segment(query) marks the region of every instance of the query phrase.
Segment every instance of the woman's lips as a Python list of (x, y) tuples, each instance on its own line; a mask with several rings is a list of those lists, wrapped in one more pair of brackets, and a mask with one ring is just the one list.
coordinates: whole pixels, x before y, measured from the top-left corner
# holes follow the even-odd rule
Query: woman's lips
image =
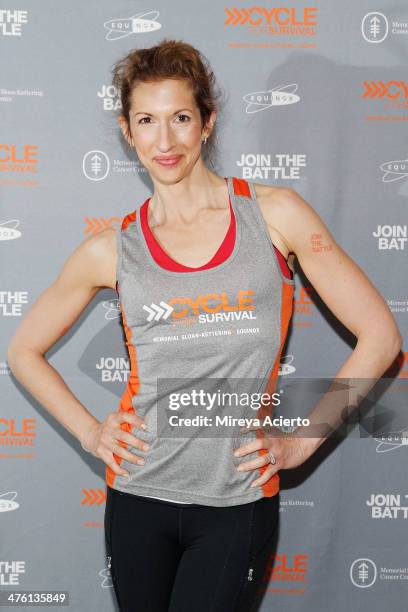
[(181, 155), (177, 155), (179, 156), (174, 156), (170, 158), (155, 158), (156, 162), (163, 166), (175, 166), (181, 158)]

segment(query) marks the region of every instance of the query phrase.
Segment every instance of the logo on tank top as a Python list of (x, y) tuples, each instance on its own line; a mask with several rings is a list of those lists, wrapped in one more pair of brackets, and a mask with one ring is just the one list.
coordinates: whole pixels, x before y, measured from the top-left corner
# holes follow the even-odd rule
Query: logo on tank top
[(146, 318), (148, 322), (155, 321), (168, 320), (174, 323), (185, 323), (187, 324), (197, 322), (201, 324), (216, 322), (234, 321), (248, 319), (256, 319), (255, 310), (255, 292), (251, 290), (240, 290), (233, 296), (228, 295), (225, 291), (218, 293), (200, 294), (195, 297), (181, 297), (177, 296), (157, 303), (153, 302), (148, 305), (144, 304), (142, 308), (147, 313)]

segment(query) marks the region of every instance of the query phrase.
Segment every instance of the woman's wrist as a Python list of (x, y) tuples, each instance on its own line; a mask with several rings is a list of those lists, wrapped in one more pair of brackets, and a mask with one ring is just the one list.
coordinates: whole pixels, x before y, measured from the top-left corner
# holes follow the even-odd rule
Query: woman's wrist
[(295, 437), (301, 439), (302, 445), (304, 449), (305, 454), (309, 459), (317, 449), (324, 441), (326, 438), (325, 436), (321, 437), (312, 437), (310, 431), (307, 431), (307, 427), (298, 427), (293, 433)]
[(79, 440), (82, 448), (87, 452), (91, 453), (92, 452), (90, 448), (91, 444), (92, 436), (96, 428), (100, 426), (100, 422), (95, 419), (95, 421), (84, 433), (80, 438)]

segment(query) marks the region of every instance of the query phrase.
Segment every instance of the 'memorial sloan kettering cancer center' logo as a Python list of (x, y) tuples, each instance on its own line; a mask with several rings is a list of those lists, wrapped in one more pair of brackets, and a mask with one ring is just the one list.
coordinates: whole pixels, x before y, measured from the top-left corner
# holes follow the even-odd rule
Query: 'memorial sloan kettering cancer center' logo
[(225, 291), (218, 293), (212, 293), (200, 295), (194, 298), (188, 297), (174, 297), (165, 301), (143, 305), (143, 308), (146, 312), (146, 318), (149, 322), (170, 319), (174, 321), (183, 319), (194, 316), (199, 323), (231, 321), (247, 319), (256, 319), (254, 312), (255, 308), (254, 299), (254, 291), (248, 290), (242, 290), (237, 292), (235, 299), (230, 299)]
[(104, 23), (104, 26), (108, 31), (106, 35), (106, 40), (117, 40), (128, 36), (132, 34), (143, 33), (147, 33), (161, 29), (162, 25), (156, 21), (159, 15), (159, 11), (153, 10), (154, 11), (142, 12), (126, 18), (119, 18), (110, 20)]

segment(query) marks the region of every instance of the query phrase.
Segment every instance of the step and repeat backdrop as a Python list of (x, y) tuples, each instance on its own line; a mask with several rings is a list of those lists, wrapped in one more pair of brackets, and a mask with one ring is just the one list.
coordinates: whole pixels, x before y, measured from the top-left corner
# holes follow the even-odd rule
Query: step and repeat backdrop
[[(1, 249), (0, 456), (0, 603), (15, 609), (3, 599), (8, 591), (64, 592), (67, 600), (47, 600), (74, 610), (114, 610), (116, 606), (105, 549), (103, 523), (106, 494), (105, 465), (82, 449), (78, 441), (15, 379), (7, 362), (7, 345), (30, 306), (55, 279), (68, 255), (89, 235), (119, 223), (125, 214), (137, 209), (153, 190), (149, 175), (123, 139), (116, 119), (121, 105), (111, 81), (111, 66), (133, 48), (151, 46), (165, 37), (181, 39), (196, 46), (209, 61), (226, 96), (218, 121), (217, 173), (295, 189), (318, 211), (340, 245), (363, 269), (387, 301), (404, 337), (408, 323), (407, 251), (408, 229), (408, 166), (407, 151), (408, 83), (406, 64), (408, 48), (408, 5), (399, 2), (358, 0), (267, 3), (175, 0), (170, 2), (92, 0), (66, 3), (4, 1), (0, 9), (0, 226)], [(405, 609), (408, 595), (407, 502), (408, 417), (407, 408), (408, 361), (404, 345), (381, 391), (368, 399), (369, 409), (342, 440), (328, 440), (308, 462), (295, 471), (281, 471), (280, 528), (277, 549), (265, 578), (261, 610), (362, 610)], [(117, 294), (109, 289), (100, 291), (66, 335), (47, 353), (47, 360), (57, 369), (75, 395), (100, 421), (117, 409), (129, 378), (129, 359), (121, 325)], [(298, 265), (295, 276), (294, 314), (280, 369), (281, 379), (315, 380), (332, 378), (353, 350), (355, 340), (324, 304)], [(315, 235), (315, 249), (326, 248)]]

